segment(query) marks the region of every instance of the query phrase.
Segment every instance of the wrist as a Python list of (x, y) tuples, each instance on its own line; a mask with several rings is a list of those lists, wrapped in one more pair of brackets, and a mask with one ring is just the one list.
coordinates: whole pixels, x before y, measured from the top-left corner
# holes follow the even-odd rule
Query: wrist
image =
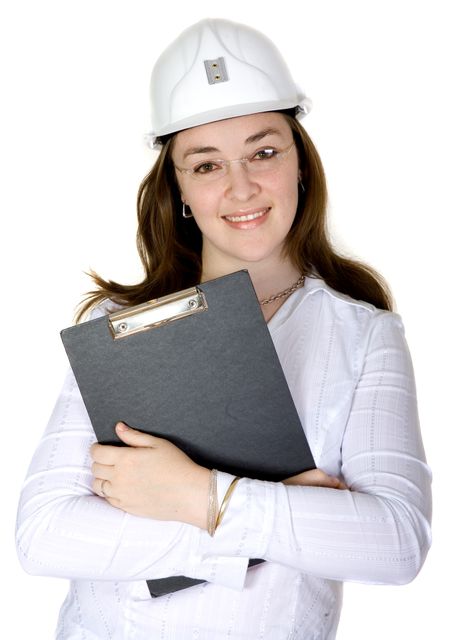
[(199, 465), (195, 465), (195, 468), (185, 482), (186, 491), (184, 503), (182, 506), (182, 516), (181, 520), (186, 523), (207, 530), (207, 509), (209, 492), (210, 478), (210, 470)]

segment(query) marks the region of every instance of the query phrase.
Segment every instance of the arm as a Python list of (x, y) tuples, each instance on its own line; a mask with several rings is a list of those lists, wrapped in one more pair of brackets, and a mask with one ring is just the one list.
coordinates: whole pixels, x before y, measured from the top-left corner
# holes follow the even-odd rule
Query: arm
[(338, 580), (350, 580), (374, 583), (405, 583), (414, 578), (424, 561), (430, 542), (431, 499), (430, 494), (430, 473), (425, 461), (419, 430), (413, 372), (401, 325), (392, 313), (375, 316), (363, 366), (356, 389), (341, 446), (342, 465), (341, 473), (350, 491), (313, 487), (290, 486), (244, 479), (239, 482), (221, 526), (212, 540), (203, 535), (202, 548), (206, 557), (211, 553), (258, 557), (295, 567), (314, 576)]
[(246, 572), (247, 562), (244, 558), (214, 557), (202, 558), (199, 552), (200, 529), (180, 522), (165, 522), (134, 516), (112, 506), (104, 499), (93, 494), (90, 447), (96, 440), (75, 380), (70, 371), (44, 435), (33, 457), (21, 495), (18, 512), (16, 537), (18, 556), (25, 570), (30, 573), (70, 578), (117, 580), (131, 580), (157, 578), (172, 575), (184, 575), (241, 588)]

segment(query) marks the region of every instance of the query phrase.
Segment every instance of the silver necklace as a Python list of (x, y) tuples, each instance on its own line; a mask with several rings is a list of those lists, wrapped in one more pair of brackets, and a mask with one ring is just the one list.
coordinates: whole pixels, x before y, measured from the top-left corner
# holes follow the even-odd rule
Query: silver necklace
[(266, 305), (288, 296), (296, 290), (300, 288), (304, 285), (305, 280), (305, 276), (301, 275), (299, 279), (290, 287), (280, 292), (269, 297), (259, 301), (260, 305)]

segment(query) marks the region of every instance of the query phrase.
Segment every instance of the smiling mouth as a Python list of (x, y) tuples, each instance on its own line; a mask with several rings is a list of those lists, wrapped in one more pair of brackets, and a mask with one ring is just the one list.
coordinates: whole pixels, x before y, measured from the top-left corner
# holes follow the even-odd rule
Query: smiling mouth
[(254, 220), (263, 216), (268, 212), (270, 208), (266, 208), (259, 211), (244, 215), (238, 216), (224, 216), (225, 219), (231, 222), (245, 222)]

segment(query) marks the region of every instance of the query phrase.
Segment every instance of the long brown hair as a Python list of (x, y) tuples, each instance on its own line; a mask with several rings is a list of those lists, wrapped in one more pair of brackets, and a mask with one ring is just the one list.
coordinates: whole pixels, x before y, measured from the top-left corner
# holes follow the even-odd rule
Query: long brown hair
[[(145, 273), (142, 282), (134, 285), (124, 285), (104, 279), (94, 272), (90, 274), (97, 288), (87, 294), (77, 313), (77, 320), (100, 301), (107, 299), (126, 307), (135, 305), (195, 285), (200, 281), (202, 268), (201, 256), (202, 246), (201, 234), (193, 218), (186, 219), (181, 216), (181, 200), (171, 156), (174, 135), (162, 140), (162, 149), (153, 167), (140, 185), (137, 200), (138, 223), (137, 247)], [(331, 244), (326, 226), (327, 192), (324, 170), (319, 155), (306, 131), (290, 113), (284, 113), (292, 129), (299, 156), (304, 191), (299, 188), (299, 202), (295, 219), (285, 243), (285, 253), (304, 275), (322, 278), (330, 287), (353, 298), (366, 301), (381, 309), (391, 310), (393, 305), (388, 285), (380, 275), (367, 265), (339, 254)]]

